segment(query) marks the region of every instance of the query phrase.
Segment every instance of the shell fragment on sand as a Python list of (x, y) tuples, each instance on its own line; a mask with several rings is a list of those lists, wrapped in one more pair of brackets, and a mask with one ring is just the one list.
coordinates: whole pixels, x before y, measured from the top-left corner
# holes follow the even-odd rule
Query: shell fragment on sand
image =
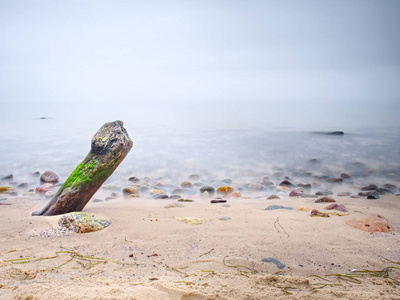
[(107, 227), (112, 223), (111, 220), (106, 219), (98, 217), (96, 217), (93, 215), (80, 212), (73, 212), (62, 216), (59, 220), (58, 224), (62, 227), (64, 227), (72, 231), (79, 233), (86, 233), (101, 230)]

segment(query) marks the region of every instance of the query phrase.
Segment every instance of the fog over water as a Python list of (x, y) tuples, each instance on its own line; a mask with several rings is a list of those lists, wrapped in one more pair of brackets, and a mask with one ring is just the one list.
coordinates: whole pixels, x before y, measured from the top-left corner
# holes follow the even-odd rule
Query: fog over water
[[(182, 180), (194, 172), (217, 178), (272, 174), (280, 170), (303, 171), (312, 169), (315, 174), (339, 176), (342, 171), (359, 172), (348, 164), (360, 162), (379, 172), (400, 174), (400, 124), (398, 116), (400, 109), (400, 38), (399, 1), (100, 1), (7, 1), (0, 2), (0, 101), (2, 112), (0, 123), (0, 173), (24, 176), (38, 170), (53, 170), (64, 180), (90, 149), (90, 138), (107, 121), (122, 120), (135, 146), (114, 175), (123, 179), (132, 176), (168, 176)], [(308, 132), (344, 130), (345, 136), (316, 135)], [(313, 158), (322, 160), (324, 166), (317, 169), (306, 162)]]

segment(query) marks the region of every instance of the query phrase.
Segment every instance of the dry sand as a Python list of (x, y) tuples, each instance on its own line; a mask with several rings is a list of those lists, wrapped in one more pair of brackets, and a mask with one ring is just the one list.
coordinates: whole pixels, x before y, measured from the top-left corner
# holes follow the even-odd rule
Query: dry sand
[[(210, 204), (209, 200), (197, 199), (192, 203), (183, 203), (183, 207), (165, 208), (174, 200), (122, 199), (88, 204), (84, 211), (95, 215), (110, 218), (113, 223), (107, 228), (101, 231), (83, 234), (59, 231), (57, 223), (60, 216), (46, 217), (32, 217), (30, 213), (42, 207), (47, 200), (24, 197), (9, 197), (9, 206), (1, 205), (0, 232), (0, 299), (400, 299), (400, 279), (399, 270), (393, 269), (388, 278), (366, 276), (352, 282), (325, 275), (350, 273), (353, 269), (381, 270), (390, 266), (399, 266), (382, 258), (400, 262), (400, 217), (400, 198), (393, 195), (384, 195), (378, 200), (354, 199), (347, 197), (335, 197), (339, 203), (347, 205), (350, 216), (332, 216), (328, 218), (310, 217), (310, 213), (297, 210), (302, 206), (311, 206), (323, 210), (327, 203), (314, 203), (314, 199), (286, 198), (278, 200), (254, 199), (229, 199), (227, 208), (221, 204)], [(362, 213), (380, 213), (391, 223), (394, 232), (369, 234), (346, 225), (344, 221)], [(190, 225), (177, 221), (175, 217), (193, 217), (205, 219), (202, 225)], [(294, 210), (263, 210), (270, 204), (292, 206)], [(262, 262), (262, 258), (275, 258), (287, 266), (281, 270), (272, 263)], [(107, 259), (103, 260), (76, 256), (71, 261), (72, 253)], [(218, 220), (228, 216), (231, 220)]]

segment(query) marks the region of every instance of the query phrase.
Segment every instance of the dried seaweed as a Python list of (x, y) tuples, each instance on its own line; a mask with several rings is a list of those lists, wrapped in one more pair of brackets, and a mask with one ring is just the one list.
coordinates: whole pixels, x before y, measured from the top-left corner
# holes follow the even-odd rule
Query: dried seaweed
[(279, 225), (280, 227), (287, 236), (290, 237), (290, 236), (279, 222), (279, 217), (276, 218), (278, 219), (274, 222), (274, 226), (276, 230), (280, 233), (280, 232), (276, 225)]
[(215, 248), (212, 249), (207, 252), (200, 255), (199, 257), (201, 257), (210, 253), (215, 250), (213, 249)]

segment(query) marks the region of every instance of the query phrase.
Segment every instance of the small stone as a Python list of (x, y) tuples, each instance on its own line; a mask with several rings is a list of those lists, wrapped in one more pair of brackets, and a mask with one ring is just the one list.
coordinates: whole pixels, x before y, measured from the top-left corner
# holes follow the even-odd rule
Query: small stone
[(12, 180), (13, 178), (13, 174), (9, 174), (9, 175), (2, 177), (1, 180)]
[(50, 171), (46, 171), (41, 175), (40, 180), (43, 183), (55, 183), (59, 182), (59, 178), (54, 172)]
[(7, 186), (0, 186), (0, 194), (8, 194), (12, 195), (13, 194), (17, 194), (17, 190), (13, 187)]
[(292, 210), (293, 208), (285, 206), (277, 205), (270, 205), (266, 208), (264, 209), (267, 210), (277, 210), (279, 209)]
[(17, 188), (26, 188), (28, 185), (28, 183), (24, 182), (19, 184), (18, 183)]
[(186, 192), (181, 188), (176, 188), (170, 193), (175, 194), (183, 194)]
[(301, 183), (296, 186), (300, 188), (301, 188), (305, 191), (310, 192), (311, 190), (311, 184), (301, 184)]
[(181, 187), (185, 189), (189, 189), (193, 188), (193, 184), (189, 181), (185, 181), (181, 182)]
[(360, 192), (359, 191), (358, 196), (364, 197), (368, 196), (369, 192)]
[(377, 190), (378, 188), (378, 186), (373, 184), (371, 184), (366, 186), (365, 186), (360, 189), (363, 191), (368, 191)]
[(151, 195), (160, 194), (164, 194), (164, 192), (162, 190), (158, 189), (152, 189), (149, 191)]
[(326, 182), (336, 184), (340, 184), (344, 181), (343, 180), (342, 178), (330, 178), (326, 179)]
[(231, 218), (229, 217), (222, 217), (220, 218), (219, 219), (219, 220), (224, 221), (231, 220)]
[(209, 202), (214, 204), (215, 203), (225, 203), (228, 201), (224, 199), (213, 199), (215, 200), (212, 200)]
[(334, 210), (332, 209), (344, 212), (347, 212), (347, 210), (344, 205), (335, 203), (331, 204), (324, 208), (327, 210)]
[(168, 195), (164, 194), (156, 194), (152, 197), (155, 199), (168, 199), (169, 197)]
[(104, 202), (104, 200), (96, 198), (95, 198), (91, 200), (91, 202), (96, 203), (100, 202)]
[(379, 188), (375, 191), (380, 195), (387, 194), (394, 194), (394, 191), (390, 189), (386, 188)]
[(140, 188), (136, 187), (126, 187), (122, 189), (123, 196), (124, 198), (129, 197), (129, 196), (134, 194), (135, 195), (139, 195), (140, 191)]
[(280, 185), (276, 187), (276, 191), (283, 191), (281, 192), (289, 191), (290, 189), (290, 187), (285, 185)]
[(150, 188), (147, 186), (141, 186), (140, 188), (140, 192), (141, 194), (145, 194), (149, 192)]
[(133, 176), (129, 178), (128, 177), (128, 181), (135, 183), (139, 182), (141, 180), (138, 178)]
[(36, 177), (39, 177), (40, 176), (40, 172), (38, 171), (37, 171), (32, 174), (32, 175)]
[(350, 175), (346, 173), (343, 173), (339, 176), (343, 179), (348, 179), (352, 177)]
[(234, 190), (235, 189), (229, 186), (222, 186), (217, 188), (217, 194), (223, 195), (227, 195), (233, 192)]
[(23, 196), (30, 196), (28, 197), (32, 196), (35, 196), (36, 195), (35, 192), (25, 192), (24, 191)]
[(42, 185), (36, 188), (36, 192), (41, 193), (45, 193), (49, 191), (52, 187), (53, 187), (55, 186), (51, 183), (43, 183)]
[(291, 197), (298, 197), (303, 195), (305, 193), (299, 190), (295, 189), (293, 190), (289, 193), (290, 198)]
[(283, 269), (285, 268), (285, 264), (284, 264), (278, 260), (274, 258), (270, 258), (270, 257), (268, 258), (264, 258), (261, 260), (262, 262), (271, 263), (275, 264), (278, 269)]
[(320, 196), (324, 196), (333, 195), (333, 192), (326, 190), (328, 191), (318, 191), (314, 194)]
[(172, 194), (172, 196), (171, 194), (169, 198), (172, 199), (180, 199), (183, 197), (181, 195), (177, 194)]
[(58, 223), (59, 225), (77, 233), (85, 233), (102, 230), (107, 227), (111, 224), (111, 220), (106, 219), (97, 217), (93, 215), (88, 214), (80, 212), (72, 212), (61, 217)]
[(281, 186), (285, 186), (292, 187), (295, 185), (293, 184), (288, 180), (284, 180), (278, 185)]
[(268, 200), (276, 199), (280, 199), (280, 197), (274, 194), (267, 197)]
[(330, 217), (329, 214), (325, 213), (322, 212), (316, 209), (313, 209), (310, 214), (313, 217), (317, 216), (320, 217)]
[(397, 187), (395, 185), (391, 184), (385, 184), (384, 183), (383, 188), (386, 188), (392, 190), (394, 192), (395, 192), (397, 191)]
[(326, 196), (322, 196), (324, 197), (321, 197), (316, 200), (315, 199), (315, 203), (328, 202), (336, 202), (332, 197)]
[(177, 201), (179, 202), (194, 202), (194, 200), (190, 199), (186, 199), (182, 198)]
[(232, 183), (232, 180), (230, 179), (224, 179), (220, 181), (222, 182), (220, 183), (222, 183), (226, 185), (228, 185)]
[(378, 193), (374, 191), (373, 192), (369, 192), (367, 196), (367, 199), (380, 199), (380, 197)]
[(248, 188), (249, 191), (260, 191), (265, 189), (263, 185), (259, 183), (250, 183), (247, 188)]
[(141, 197), (137, 194), (130, 194), (128, 197), (128, 199), (135, 198), (139, 198)]
[(318, 198), (318, 196), (310, 194), (304, 194), (300, 197), (303, 198)]
[(210, 186), (204, 186), (200, 188), (200, 194), (204, 194), (206, 192), (209, 194), (207, 195), (211, 197), (214, 196), (215, 192), (215, 191), (214, 187)]

